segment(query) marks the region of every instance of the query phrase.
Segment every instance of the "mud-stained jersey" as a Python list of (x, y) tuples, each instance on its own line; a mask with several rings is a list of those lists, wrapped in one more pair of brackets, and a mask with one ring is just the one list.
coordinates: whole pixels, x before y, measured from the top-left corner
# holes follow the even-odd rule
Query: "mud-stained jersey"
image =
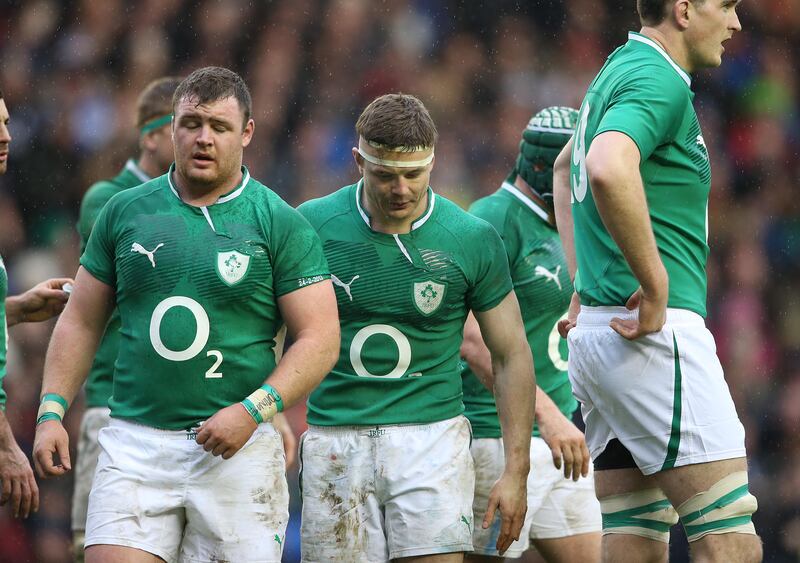
[(318, 425), (364, 425), (426, 423), (452, 418), (463, 412), (459, 352), (468, 310), (487, 311), (498, 305), (512, 289), (503, 243), (490, 225), (428, 189), (428, 206), (425, 213), (413, 223), (411, 233), (394, 235), (372, 231), (368, 215), (361, 204), (361, 181), (325, 197), (307, 202), (298, 208), (320, 234), (336, 291), (342, 332), (340, 356), (335, 368), (312, 394), (308, 403), (308, 423)]
[(119, 355), (116, 363), (110, 404), (111, 416), (165, 429), (190, 428), (222, 408), (239, 401), (261, 385), (274, 367), (273, 338), (283, 322), (276, 302), (280, 296), (330, 277), (318, 236), (303, 217), (262, 184), (251, 178), (244, 167), (242, 183), (210, 207), (193, 207), (182, 202), (170, 179), (173, 169), (168, 174), (114, 196), (100, 214), (80, 262), (95, 278), (114, 287), (121, 321)]

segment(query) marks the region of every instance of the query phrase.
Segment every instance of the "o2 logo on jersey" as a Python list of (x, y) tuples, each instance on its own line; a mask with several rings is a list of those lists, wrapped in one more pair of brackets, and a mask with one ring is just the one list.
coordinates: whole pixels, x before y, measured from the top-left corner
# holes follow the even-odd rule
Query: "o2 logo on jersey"
[[(156, 306), (151, 317), (149, 334), (152, 347), (160, 356), (170, 361), (179, 362), (191, 360), (201, 353), (208, 342), (210, 331), (210, 324), (208, 316), (201, 304), (191, 298), (182, 296), (174, 296), (165, 299)], [(195, 318), (196, 330), (194, 339), (188, 347), (182, 350), (172, 350), (165, 345), (161, 338), (161, 324), (167, 312), (176, 307), (181, 307), (189, 310)], [(214, 357), (214, 362), (205, 374), (205, 378), (222, 378), (223, 374), (217, 371), (223, 360), (223, 354), (217, 350), (207, 350), (206, 357)]]
[[(381, 324), (374, 324), (362, 328), (354, 335), (350, 348), (350, 360), (356, 375), (363, 377), (394, 378), (401, 378), (409, 368), (411, 361), (411, 345), (407, 337), (399, 330), (391, 325)], [(362, 351), (367, 340), (374, 335), (384, 335), (393, 340), (398, 350), (398, 359), (394, 368), (385, 374), (374, 374), (368, 371), (362, 360)]]
[(590, 104), (587, 99), (582, 109), (573, 147), (572, 154), (572, 164), (578, 168), (578, 174), (571, 174), (572, 193), (573, 199), (579, 203), (585, 199), (588, 191), (588, 177), (586, 165), (586, 132), (588, 124), (589, 113), (591, 109)]

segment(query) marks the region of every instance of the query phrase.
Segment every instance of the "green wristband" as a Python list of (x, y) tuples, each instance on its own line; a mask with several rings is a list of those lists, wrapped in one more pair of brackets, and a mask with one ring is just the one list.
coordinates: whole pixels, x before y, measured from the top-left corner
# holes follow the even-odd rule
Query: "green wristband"
[(41, 399), (39, 410), (37, 414), (37, 425), (48, 420), (55, 420), (62, 421), (68, 408), (68, 402), (60, 395), (56, 393), (46, 393)]

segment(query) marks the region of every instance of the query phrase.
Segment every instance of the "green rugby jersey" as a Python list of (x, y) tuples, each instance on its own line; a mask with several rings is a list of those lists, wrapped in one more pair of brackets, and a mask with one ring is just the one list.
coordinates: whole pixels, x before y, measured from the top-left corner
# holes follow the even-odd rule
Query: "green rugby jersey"
[(114, 288), (121, 322), (119, 350), (114, 372), (112, 396), (109, 401), (112, 416), (159, 428), (180, 429), (192, 427), (220, 409), (241, 400), (261, 385), (275, 366), (274, 337), (283, 322), (277, 304), (277, 297), (330, 277), (319, 239), (306, 220), (274, 193), (251, 177), (245, 168), (241, 185), (209, 207), (193, 207), (182, 202), (171, 181), (174, 165), (168, 174), (114, 196), (101, 212), (80, 262), (94, 277)]
[(669, 307), (688, 309), (706, 316), (707, 212), (711, 173), (707, 150), (692, 102), (691, 79), (659, 45), (643, 35), (630, 32), (628, 43), (614, 51), (590, 86), (582, 105), (572, 153), (571, 178), (575, 240), (578, 268), (575, 285), (585, 306), (622, 306), (639, 285), (618, 247), (606, 230), (596, 208), (587, 176), (585, 158), (595, 137), (603, 132), (616, 131), (626, 134), (637, 144), (641, 155), (640, 169), (657, 246), (669, 277)]
[(1, 256), (0, 258), (0, 330), (2, 330), (2, 334), (0, 334), (0, 409), (5, 410), (7, 396), (2, 384), (7, 372), (7, 364), (8, 330), (5, 303), (5, 299), (7, 295), (8, 279), (5, 264)]
[[(122, 190), (134, 187), (150, 180), (149, 176), (139, 168), (135, 160), (129, 159), (122, 170), (116, 177), (93, 184), (87, 191), (81, 203), (78, 225), (81, 247), (81, 252), (85, 250), (93, 226), (101, 210), (112, 197)], [(106, 407), (112, 391), (112, 378), (119, 345), (120, 320), (116, 308), (112, 313), (97, 352), (85, 386), (87, 407)]]
[(361, 181), (325, 197), (304, 203), (299, 208), (320, 235), (336, 290), (341, 326), (341, 348), (338, 363), (308, 399), (308, 423), (321, 426), (427, 423), (454, 417), (463, 412), (460, 372), (460, 346), (468, 310), (487, 311), (498, 305), (511, 290), (511, 282), (502, 242), (492, 227), (428, 189), (428, 208), (407, 234), (392, 235), (373, 231), (361, 202)]
[[(567, 343), (557, 332), (557, 322), (566, 316), (573, 290), (563, 250), (556, 229), (547, 222), (547, 212), (515, 186), (506, 182), (498, 192), (474, 202), (470, 209), (471, 213), (489, 222), (499, 233), (504, 243), (515, 292), (519, 302), (528, 342), (533, 356), (538, 386), (549, 396), (566, 417), (570, 419), (577, 406), (567, 374)], [(500, 438), (502, 434), (493, 395), (484, 387), (465, 363), (462, 374), (464, 395), (465, 414), (470, 420), (475, 438)], [(533, 436), (539, 436), (538, 426), (534, 426)]]

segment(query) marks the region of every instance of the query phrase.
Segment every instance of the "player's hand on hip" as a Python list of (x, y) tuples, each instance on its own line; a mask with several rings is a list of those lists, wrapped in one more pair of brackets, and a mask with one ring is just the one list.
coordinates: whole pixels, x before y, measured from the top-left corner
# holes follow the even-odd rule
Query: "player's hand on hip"
[(566, 318), (558, 321), (557, 326), (559, 334), (563, 338), (567, 338), (568, 332), (577, 325), (577, 318), (580, 311), (580, 299), (577, 292), (573, 292)]
[(203, 423), (197, 433), (196, 442), (213, 455), (229, 459), (243, 447), (257, 428), (256, 422), (241, 403), (236, 403), (220, 410)]
[(495, 513), (499, 509), (501, 520), (501, 529), (496, 542), (497, 549), (501, 555), (509, 548), (513, 541), (518, 540), (524, 522), (527, 509), (527, 474), (513, 474), (505, 471), (494, 485), (490, 493), (487, 509), (482, 524), (483, 529), (488, 529), (494, 519)]
[(5, 505), (9, 500), (15, 517), (27, 518), (30, 513), (38, 511), (39, 503), (39, 491), (29, 461), (16, 443), (12, 438), (11, 442), (0, 447), (0, 481), (2, 485), (2, 491), (0, 495), (0, 506)]
[(626, 339), (633, 340), (645, 335), (659, 332), (665, 323), (668, 295), (668, 291), (658, 291), (646, 294), (640, 286), (629, 299), (625, 307), (630, 310), (638, 309), (638, 318), (625, 320), (615, 317), (610, 321), (609, 326)]
[(537, 421), (539, 430), (542, 438), (551, 450), (554, 466), (558, 469), (563, 469), (565, 478), (576, 481), (582, 476), (588, 476), (590, 456), (585, 440), (584, 434), (569, 420), (560, 411), (555, 411), (546, 417), (539, 417)]
[[(41, 478), (46, 478), (60, 476), (71, 470), (71, 464), (69, 452), (69, 437), (62, 423), (56, 420), (49, 420), (37, 425), (33, 448), (33, 458), (36, 471)], [(57, 464), (54, 456), (59, 458)]]

